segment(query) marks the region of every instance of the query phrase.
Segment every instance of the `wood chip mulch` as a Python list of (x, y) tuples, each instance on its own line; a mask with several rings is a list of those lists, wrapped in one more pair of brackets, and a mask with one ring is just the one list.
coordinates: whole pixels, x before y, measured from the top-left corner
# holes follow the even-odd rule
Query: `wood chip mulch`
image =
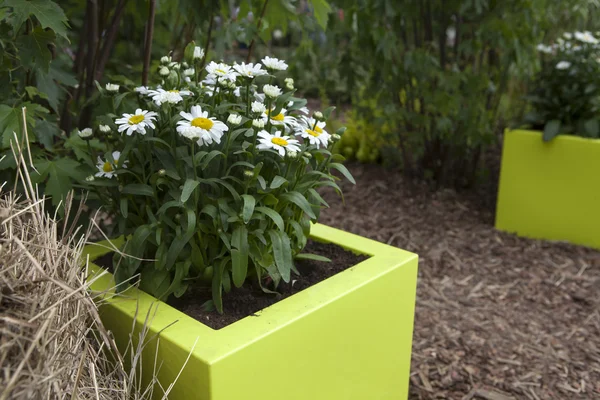
[(476, 196), (447, 190), (431, 191), (426, 185), (409, 182), (398, 173), (379, 166), (348, 164), (358, 185), (343, 184), (346, 203), (342, 203), (332, 191), (324, 194), (332, 208), (323, 211), (320, 222), (418, 253), (420, 258), (412, 363), (410, 399), (508, 400), (513, 399), (600, 399), (600, 251), (562, 243), (527, 239), (497, 231), (493, 227), (493, 211), (483, 205), (489, 203)]

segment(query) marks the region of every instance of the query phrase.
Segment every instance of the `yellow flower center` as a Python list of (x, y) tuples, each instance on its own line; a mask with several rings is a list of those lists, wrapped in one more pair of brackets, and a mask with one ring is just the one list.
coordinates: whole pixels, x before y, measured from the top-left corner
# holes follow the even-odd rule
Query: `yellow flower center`
[(269, 115), (271, 119), (277, 121), (284, 121), (284, 115), (281, 113), (280, 113), (277, 115), (271, 115), (272, 111), (271, 112), (267, 111), (265, 111), (265, 113), (268, 117)]
[(321, 129), (317, 127), (315, 130), (307, 129), (306, 128), (306, 132), (310, 135), (314, 137), (318, 137), (320, 135), (319, 130), (323, 131)]
[(131, 117), (130, 117), (128, 122), (130, 126), (131, 125), (139, 124), (140, 122), (144, 121), (144, 115), (135, 115)]
[(282, 146), (286, 146), (288, 145), (288, 141), (280, 137), (275, 137), (271, 139), (271, 142), (277, 145)]
[[(110, 162), (105, 162), (102, 167), (103, 171), (107, 173), (112, 172), (113, 172), (113, 168)], [(117, 162), (117, 160), (114, 161)]]
[(317, 125), (316, 125), (314, 130), (320, 134), (324, 132), (323, 131), (322, 128)]
[(170, 90), (167, 92), (174, 93), (179, 93), (179, 90)]
[(225, 70), (221, 69), (216, 69), (216, 73), (217, 72), (221, 74), (225, 74), (226, 73)]
[(191, 126), (200, 128), (206, 130), (207, 130), (211, 129), (214, 124), (210, 119), (201, 117), (197, 117), (199, 118), (194, 118), (191, 122)]

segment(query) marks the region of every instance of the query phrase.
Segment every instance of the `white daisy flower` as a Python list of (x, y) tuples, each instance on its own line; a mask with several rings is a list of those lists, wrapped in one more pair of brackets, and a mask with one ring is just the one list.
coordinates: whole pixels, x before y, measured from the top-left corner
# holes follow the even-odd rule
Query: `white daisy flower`
[(195, 69), (193, 68), (188, 68), (183, 71), (184, 76), (189, 77), (193, 76), (195, 73)]
[(117, 84), (107, 83), (105, 87), (108, 92), (115, 93), (119, 91), (120, 87), (121, 86)]
[(326, 147), (330, 138), (330, 134), (324, 130), (326, 123), (317, 121), (313, 118), (308, 118), (304, 117), (298, 126), (300, 130), (295, 133), (299, 135), (308, 140), (311, 145), (315, 145), (318, 149), (321, 145)]
[(274, 135), (271, 134), (264, 130), (258, 132), (259, 144), (257, 145), (257, 149), (262, 150), (267, 150), (272, 149), (278, 152), (281, 157), (285, 156), (286, 151), (289, 152), (300, 152), (300, 149), (298, 140), (290, 138), (289, 136), (282, 136), (281, 131), (276, 131)]
[(237, 74), (230, 66), (224, 63), (216, 63), (212, 60), (205, 68), (211, 78), (212, 76), (216, 81), (217, 77), (219, 80), (226, 79), (232, 81), (236, 81)]
[(82, 138), (88, 138), (92, 136), (93, 134), (93, 132), (91, 128), (84, 128), (83, 130), (79, 130), (78, 133), (78, 135)]
[(537, 50), (542, 53), (547, 54), (551, 54), (553, 51), (552, 47), (542, 44), (538, 44), (537, 46)]
[(571, 33), (565, 32), (564, 34), (563, 32), (563, 37), (568, 40), (570, 40), (574, 37), (573, 36)]
[(148, 94), (152, 99), (155, 103), (155, 104), (159, 106), (164, 103), (176, 104), (184, 100), (182, 96), (187, 96), (192, 95), (192, 92), (187, 90), (170, 90), (159, 89), (155, 90), (150, 90)]
[(241, 123), (242, 119), (242, 118), (240, 115), (236, 114), (230, 114), (227, 120), (228, 123), (232, 125), (238, 125)]
[(143, 95), (144, 95), (148, 94), (149, 90), (146, 86), (141, 86), (134, 88), (134, 91)]
[(126, 131), (127, 136), (131, 136), (133, 132), (137, 132), (143, 135), (146, 133), (146, 127), (148, 126), (154, 129), (155, 127), (153, 122), (158, 113), (151, 111), (144, 110), (137, 108), (134, 114), (130, 114), (124, 113), (122, 118), (115, 119), (115, 122), (118, 126), (118, 132), (122, 133), (122, 132)]
[(237, 64), (233, 66), (234, 70), (241, 76), (252, 79), (258, 76), (267, 74), (267, 71), (263, 70), (261, 65), (257, 63), (256, 64), (250, 63), (246, 64), (245, 62), (241, 64)]
[(265, 121), (262, 119), (254, 119), (252, 122), (252, 126), (255, 128), (260, 129), (264, 128), (265, 124)]
[(117, 151), (112, 152), (112, 157), (114, 161), (114, 164), (107, 160), (102, 160), (98, 155), (97, 160), (97, 166), (98, 172), (94, 175), (97, 177), (101, 177), (112, 178), (115, 174), (116, 169), (120, 167), (122, 168), (126, 168), (127, 160), (119, 165), (119, 160), (121, 153)]
[(281, 95), (282, 93), (281, 89), (278, 87), (274, 85), (265, 84), (263, 87), (263, 91), (265, 95), (271, 98), (275, 98)]
[(228, 129), (227, 125), (213, 117), (211, 118), (208, 117), (208, 112), (202, 110), (201, 106), (192, 106), (189, 114), (183, 111), (179, 114), (185, 119), (177, 122), (177, 132), (182, 136), (192, 140), (198, 140), (198, 145), (209, 144), (213, 142), (220, 143), (221, 138)]
[(278, 71), (287, 70), (288, 66), (285, 62), (276, 58), (272, 58), (268, 56), (267, 56), (261, 60), (267, 69)]
[(193, 58), (195, 60), (199, 60), (203, 58), (205, 53), (204, 54), (204, 50), (201, 47), (197, 46), (194, 47)]
[(266, 107), (263, 103), (255, 101), (251, 103), (251, 109), (253, 113), (261, 114), (265, 112), (266, 111)]
[(590, 44), (598, 44), (599, 40), (594, 37), (591, 33), (592, 32), (585, 31), (587, 32), (575, 32), (574, 35), (576, 39), (582, 42)]
[(287, 115), (287, 110), (284, 108), (282, 108), (278, 115), (269, 115), (273, 113), (274, 109), (271, 110), (271, 112), (265, 111), (262, 117), (265, 124), (267, 123), (270, 116), (270, 121), (272, 125), (277, 126), (284, 126), (286, 131), (294, 130), (298, 124), (298, 120), (294, 117), (290, 115)]
[(103, 133), (107, 133), (111, 132), (111, 127), (108, 125), (99, 125), (99, 130)]
[(571, 63), (567, 61), (560, 61), (560, 62), (556, 64), (556, 69), (561, 70), (565, 70), (570, 68), (571, 67)]

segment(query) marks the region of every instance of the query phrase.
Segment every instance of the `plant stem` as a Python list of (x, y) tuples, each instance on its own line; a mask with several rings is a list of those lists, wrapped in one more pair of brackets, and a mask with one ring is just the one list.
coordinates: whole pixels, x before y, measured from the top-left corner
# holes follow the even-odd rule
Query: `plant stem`
[(153, 35), (155, 18), (156, 0), (150, 0), (149, 5), (149, 17), (147, 23), (147, 27), (145, 40), (144, 59), (143, 69), (142, 76), (142, 85), (147, 87), (148, 81), (148, 77), (151, 54)]
[(214, 14), (215, 13), (211, 12), (209, 26), (207, 36), (207, 40), (205, 45), (204, 54), (199, 70), (201, 71), (204, 68), (208, 54), (209, 47), (210, 45), (213, 28)]

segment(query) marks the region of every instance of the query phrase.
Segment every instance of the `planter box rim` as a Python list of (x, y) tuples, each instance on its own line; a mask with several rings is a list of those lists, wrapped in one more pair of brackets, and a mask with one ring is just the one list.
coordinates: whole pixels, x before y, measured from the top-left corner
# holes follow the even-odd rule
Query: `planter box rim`
[(134, 287), (130, 288), (116, 296), (114, 292), (115, 284), (112, 275), (93, 263), (95, 259), (113, 251), (108, 240), (85, 246), (83, 257), (89, 261), (90, 279), (95, 279), (91, 287), (94, 292), (100, 293), (103, 300), (109, 302), (123, 313), (136, 316), (138, 323), (144, 324), (150, 310), (150, 335), (160, 333), (161, 341), (168, 341), (184, 349), (193, 349), (193, 356), (202, 358), (210, 365), (247, 346), (253, 342), (282, 328), (393, 270), (418, 258), (416, 254), (385, 244), (321, 224), (313, 224), (310, 236), (314, 240), (331, 243), (352, 251), (370, 256), (369, 258), (333, 276), (276, 303), (250, 316), (244, 318), (219, 330), (215, 330)]
[(548, 142), (543, 142), (542, 137), (543, 132), (539, 130), (518, 128), (514, 129), (508, 129), (508, 127), (505, 131), (505, 135), (509, 134), (539, 136), (541, 141), (545, 144), (548, 145), (552, 144), (553, 142), (570, 141), (591, 142), (600, 143), (600, 138), (594, 138), (584, 137), (576, 135), (570, 134), (560, 134)]

